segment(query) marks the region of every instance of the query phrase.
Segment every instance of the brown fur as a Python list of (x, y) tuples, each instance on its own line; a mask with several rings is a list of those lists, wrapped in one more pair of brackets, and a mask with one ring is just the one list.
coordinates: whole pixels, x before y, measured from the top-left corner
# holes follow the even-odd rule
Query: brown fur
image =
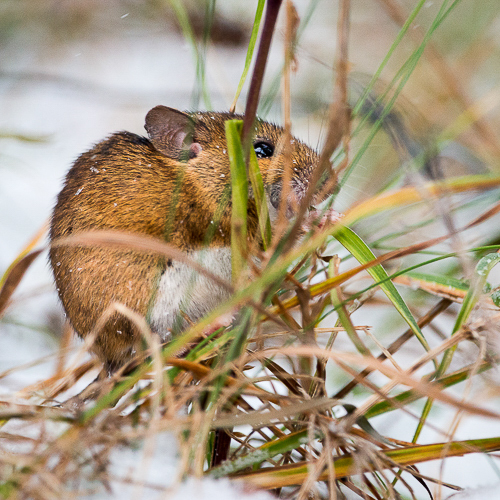
[[(128, 132), (116, 133), (79, 157), (68, 173), (54, 210), (50, 232), (50, 240), (93, 229), (111, 229), (157, 237), (187, 251), (201, 248), (225, 188), (230, 181), (230, 169), (223, 122), (238, 116), (225, 113), (195, 113), (188, 116), (195, 122), (191, 139), (196, 156), (185, 162), (179, 161), (180, 151), (173, 147), (165, 153), (159, 151), (157, 131), (148, 129), (151, 140)], [(73, 327), (84, 338), (90, 333), (101, 315), (112, 302), (119, 301), (146, 317), (159, 278), (168, 265), (165, 259), (137, 252), (100, 247), (61, 247), (51, 248), (50, 258), (60, 298)], [(111, 368), (121, 364), (137, 346), (140, 338), (132, 323), (116, 314), (97, 336), (93, 351)], [(266, 187), (281, 180), (284, 156), (279, 153), (283, 132), (282, 128), (261, 121), (257, 126), (255, 137), (275, 145), (276, 151), (272, 158), (258, 160)], [(292, 160), (297, 168), (296, 178), (302, 182), (308, 179), (318, 156), (298, 139), (292, 145)], [(230, 246), (230, 205), (211, 239), (210, 246)], [(254, 205), (249, 206), (250, 234), (256, 231), (257, 223)], [(168, 136), (164, 141), (168, 149), (170, 145)]]

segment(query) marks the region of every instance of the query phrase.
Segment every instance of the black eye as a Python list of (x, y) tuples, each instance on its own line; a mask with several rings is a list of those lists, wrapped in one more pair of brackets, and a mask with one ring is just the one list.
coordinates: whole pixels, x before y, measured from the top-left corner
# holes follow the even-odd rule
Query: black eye
[(262, 141), (257, 141), (259, 142), (254, 143), (254, 150), (258, 159), (264, 158), (268, 158), (272, 156), (274, 152), (274, 147), (271, 145), (267, 143)]

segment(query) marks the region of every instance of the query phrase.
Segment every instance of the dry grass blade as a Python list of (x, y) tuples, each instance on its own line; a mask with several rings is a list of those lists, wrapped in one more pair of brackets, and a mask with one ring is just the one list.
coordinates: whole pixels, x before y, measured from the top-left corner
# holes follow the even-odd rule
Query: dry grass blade
[(494, 188), (500, 186), (500, 177), (496, 176), (473, 176), (469, 177), (458, 178), (436, 182), (430, 182), (418, 187), (406, 187), (393, 192), (385, 193), (366, 201), (360, 203), (345, 213), (344, 224), (349, 224), (368, 216), (382, 211), (405, 206), (432, 198), (438, 198), (444, 193), (460, 193), (473, 190), (481, 190)]
[(43, 250), (36, 250), (24, 256), (12, 266), (4, 278), (2, 286), (0, 290), (0, 316), (4, 313), (8, 305), (10, 298), (19, 284), (22, 278), (27, 270), (33, 262), (40, 254)]
[(45, 223), (36, 233), (8, 268), (0, 279), (0, 317), (2, 316), (7, 306), (9, 300), (12, 294), (17, 287), (28, 268), (31, 264), (42, 251), (33, 251), (33, 248), (40, 243), (47, 230), (47, 223)]
[(348, 49), (350, 2), (345, 0), (340, 3), (340, 11), (338, 21), (338, 36), (337, 75), (335, 82), (333, 99), (329, 109), (329, 118), (325, 144), (322, 149), (318, 163), (309, 181), (304, 198), (301, 202), (296, 218), (288, 237), (285, 250), (290, 249), (295, 240), (303, 222), (305, 215), (317, 193), (322, 177), (328, 177), (327, 184), (331, 186), (336, 182), (337, 176), (330, 163), (330, 159), (334, 152), (340, 144), (343, 137), (348, 134), (350, 111), (347, 100)]
[(257, 411), (247, 414), (236, 414), (218, 418), (213, 422), (214, 428), (232, 427), (238, 425), (250, 425), (254, 428), (264, 427), (289, 421), (292, 422), (296, 419), (297, 414), (312, 412), (313, 410), (320, 411), (332, 408), (337, 403), (327, 398), (319, 398), (314, 400), (304, 401), (290, 401), (289, 406), (283, 406), (278, 410)]

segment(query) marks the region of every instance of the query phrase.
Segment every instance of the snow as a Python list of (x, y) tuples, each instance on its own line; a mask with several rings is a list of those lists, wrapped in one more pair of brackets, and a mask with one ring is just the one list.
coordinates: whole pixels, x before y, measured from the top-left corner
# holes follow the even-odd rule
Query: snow
[(465, 490), (447, 497), (447, 500), (496, 500), (500, 499), (500, 482), (489, 486), (473, 489), (467, 489)]

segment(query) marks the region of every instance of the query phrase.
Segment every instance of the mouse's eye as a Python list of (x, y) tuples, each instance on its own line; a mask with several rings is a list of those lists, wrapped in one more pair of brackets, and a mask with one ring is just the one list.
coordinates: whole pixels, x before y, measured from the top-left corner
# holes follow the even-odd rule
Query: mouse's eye
[(274, 147), (268, 143), (263, 141), (259, 141), (255, 143), (254, 144), (254, 150), (258, 159), (264, 158), (268, 158), (272, 156), (274, 152)]

